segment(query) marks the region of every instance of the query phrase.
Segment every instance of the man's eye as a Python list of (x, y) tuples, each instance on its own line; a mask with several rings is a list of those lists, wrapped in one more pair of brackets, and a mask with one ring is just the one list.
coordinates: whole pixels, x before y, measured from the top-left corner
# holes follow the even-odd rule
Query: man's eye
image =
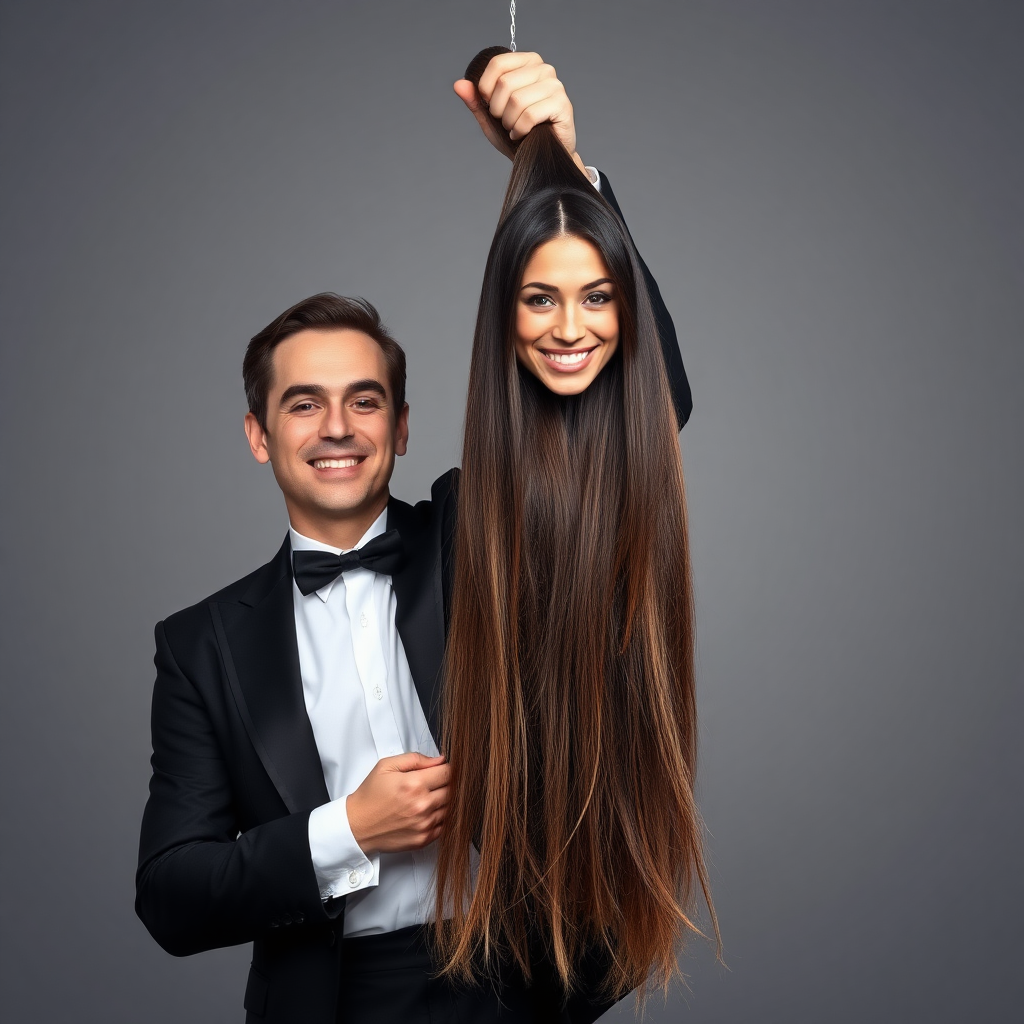
[(375, 400), (367, 398), (358, 399), (353, 403), (355, 408), (365, 410), (378, 408), (378, 404)]
[(313, 410), (315, 407), (313, 402), (301, 402), (292, 407), (292, 412), (305, 412)]

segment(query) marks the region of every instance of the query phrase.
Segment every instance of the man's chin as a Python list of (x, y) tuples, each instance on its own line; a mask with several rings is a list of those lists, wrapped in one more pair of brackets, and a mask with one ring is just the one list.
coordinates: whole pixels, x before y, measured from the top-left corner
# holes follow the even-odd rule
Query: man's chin
[(346, 519), (380, 510), (387, 504), (388, 492), (386, 488), (381, 492), (370, 492), (366, 487), (354, 488), (332, 487), (320, 487), (313, 493), (307, 495), (303, 504), (307, 514), (323, 516), (332, 519)]

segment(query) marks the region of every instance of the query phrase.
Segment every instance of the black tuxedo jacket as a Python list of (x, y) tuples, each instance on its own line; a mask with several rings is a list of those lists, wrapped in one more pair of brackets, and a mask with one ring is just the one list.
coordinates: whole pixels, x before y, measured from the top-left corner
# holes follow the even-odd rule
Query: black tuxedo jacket
[[(135, 910), (164, 950), (176, 955), (253, 941), (253, 959), (244, 1001), (248, 1023), (335, 1024), (345, 897), (321, 901), (308, 844), (309, 811), (330, 800), (304, 702), (294, 624), (290, 546), (287, 539), (274, 558), (254, 573), (156, 625), (156, 674), (152, 713), (153, 773), (142, 826)], [(391, 578), (397, 602), (396, 621), (419, 697), (434, 737), (439, 735), (437, 715), (457, 499), (458, 470), (452, 470), (433, 484), (431, 500), (412, 506), (392, 498), (387, 507), (387, 529), (398, 528), (406, 554), (405, 565)], [(645, 268), (681, 426), (690, 413), (690, 392), (671, 321), (656, 285)], [(580, 1024), (595, 1020), (608, 1004), (575, 995), (562, 1019)], [(603, 193), (615, 204), (608, 183), (602, 182)], [(599, 981), (600, 964), (588, 971)]]
[[(245, 997), (247, 1021), (334, 1024), (345, 898), (321, 901), (308, 844), (308, 812), (330, 800), (304, 702), (295, 634), (290, 546), (287, 539), (275, 557), (260, 569), (196, 605), (168, 618), (156, 627), (156, 680), (152, 711), (153, 773), (142, 828), (135, 909), (157, 941), (175, 956), (253, 940), (253, 961)], [(430, 501), (414, 508), (393, 498), (388, 504), (387, 527), (399, 529), (407, 555), (405, 566), (391, 577), (398, 604), (396, 620), (420, 699), (436, 736), (436, 687), (444, 646), (443, 604), (440, 587), (441, 517), (433, 517)]]

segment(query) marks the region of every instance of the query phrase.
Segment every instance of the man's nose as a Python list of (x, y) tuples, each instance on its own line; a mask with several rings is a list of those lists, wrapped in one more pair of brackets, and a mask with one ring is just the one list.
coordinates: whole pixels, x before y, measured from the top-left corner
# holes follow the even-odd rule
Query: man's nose
[(351, 436), (351, 427), (348, 412), (343, 402), (331, 402), (328, 406), (320, 425), (320, 437), (339, 439)]
[(582, 339), (587, 332), (580, 312), (574, 303), (567, 303), (563, 308), (552, 333), (554, 338), (567, 344), (572, 344)]

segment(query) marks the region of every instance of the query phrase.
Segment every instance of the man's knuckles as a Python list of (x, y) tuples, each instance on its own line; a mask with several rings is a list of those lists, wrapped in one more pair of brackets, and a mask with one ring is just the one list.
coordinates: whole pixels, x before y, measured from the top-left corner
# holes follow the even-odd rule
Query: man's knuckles
[(510, 103), (501, 121), (508, 130), (527, 130), (544, 121), (559, 123), (572, 121), (573, 109), (567, 97), (563, 93), (559, 95), (550, 94), (540, 98), (531, 98), (529, 102), (517, 103)]
[(557, 78), (557, 74), (553, 66), (542, 62), (531, 66), (518, 67), (504, 72), (491, 83), (481, 79), (478, 92), (491, 104), (504, 105), (510, 96), (523, 89), (531, 87), (540, 82)]
[(538, 53), (531, 51), (517, 51), (497, 55), (490, 60), (480, 79), (479, 87), (487, 96), (492, 91), (496, 82), (504, 75), (515, 70), (532, 65), (539, 65), (544, 63), (542, 58)]
[(509, 110), (522, 109), (530, 104), (553, 97), (568, 102), (563, 84), (555, 76), (545, 78), (541, 77), (533, 81), (517, 83), (513, 89), (496, 89), (491, 97), (488, 108), (495, 117), (503, 117)]

